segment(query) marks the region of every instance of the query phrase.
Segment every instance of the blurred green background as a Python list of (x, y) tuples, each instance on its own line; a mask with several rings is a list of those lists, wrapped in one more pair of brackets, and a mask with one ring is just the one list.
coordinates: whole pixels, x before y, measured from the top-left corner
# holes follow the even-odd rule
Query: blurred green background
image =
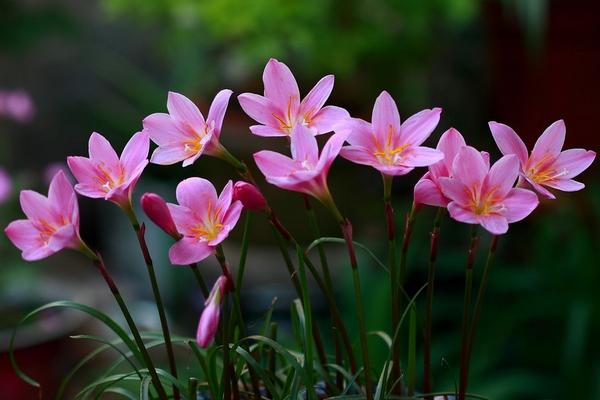
[[(0, 208), (1, 226), (20, 216), (17, 191), (28, 187), (46, 192), (48, 171), (63, 167), (66, 156), (86, 154), (88, 134), (98, 130), (120, 150), (147, 114), (165, 111), (167, 90), (178, 91), (193, 99), (204, 113), (217, 90), (228, 87), (236, 93), (262, 91), (261, 70), (271, 56), (291, 66), (304, 95), (320, 77), (333, 72), (337, 80), (329, 103), (347, 108), (353, 116), (368, 118), (375, 98), (385, 88), (396, 99), (403, 119), (424, 108), (443, 107), (442, 121), (427, 143), (433, 147), (442, 132), (452, 125), (461, 131), (469, 143), (499, 156), (486, 124), (490, 120), (508, 123), (531, 145), (550, 122), (563, 117), (567, 126), (567, 147), (583, 147), (597, 151), (600, 143), (596, 122), (600, 101), (600, 3), (587, 1), (368, 0), (93, 0), (0, 0), (0, 91), (27, 93), (32, 101), (15, 106), (21, 114), (0, 107), (0, 165), (13, 177), (13, 194)], [(494, 399), (600, 399), (600, 295), (600, 183), (598, 161), (580, 178), (588, 186), (580, 193), (561, 193), (556, 201), (544, 201), (531, 218), (512, 227), (502, 239), (485, 304), (472, 363), (471, 390)], [(25, 264), (3, 234), (0, 238), (0, 392), (21, 399), (32, 395), (11, 371), (5, 351), (12, 326), (28, 310), (47, 301), (66, 298), (87, 302), (118, 314), (95, 272), (79, 255), (65, 252), (35, 264)], [(442, 227), (434, 329), (434, 386), (440, 390), (453, 390), (458, 374), (459, 333), (468, 229), (446, 219)], [(113, 204), (81, 198), (82, 236), (103, 251), (140, 323), (153, 330), (158, 325), (141, 256), (126, 220)], [(66, 336), (99, 328), (85, 318), (57, 313), (46, 317), (22, 335), (18, 357), (25, 370), (46, 383), (50, 394), (61, 376), (90, 348)], [(330, 187), (342, 210), (353, 219), (357, 240), (369, 245), (384, 259), (386, 249), (380, 178), (375, 171), (340, 160), (332, 167)], [(276, 296), (276, 317), (285, 325), (293, 292), (265, 220), (254, 218), (252, 244), (243, 295), (249, 319), (258, 321)], [(203, 301), (188, 270), (169, 266), (166, 254), (170, 240), (152, 225), (147, 232), (176, 333), (192, 337)], [(157, 191), (172, 202), (174, 189), (179, 180), (194, 175), (211, 179), (220, 187), (236, 175), (220, 161), (204, 157), (190, 168), (149, 166), (136, 192)], [(233, 153), (248, 161), (255, 150), (268, 147), (285, 151), (285, 141), (253, 137), (246, 128), (252, 123), (232, 97), (221, 139)], [(388, 282), (383, 272), (364, 258), (362, 265), (369, 329), (389, 330)], [(418, 216), (409, 256), (409, 292), (413, 293), (425, 282), (433, 209)], [(299, 196), (262, 185), (286, 224), (308, 244), (311, 240)], [(331, 244), (338, 294), (350, 322), (354, 321), (350, 279), (342, 248)], [(412, 187), (423, 171), (396, 180), (394, 188), (398, 228), (411, 201)], [(337, 237), (335, 222), (319, 209), (324, 234)], [(324, 328), (328, 325), (326, 306), (313, 289), (315, 307)], [(225, 246), (233, 261), (237, 256), (240, 228)], [(476, 275), (481, 269), (489, 236), (483, 232)], [(373, 338), (373, 359), (384, 360), (385, 348)], [(219, 272), (212, 260), (202, 265), (211, 282)], [(85, 383), (85, 372), (74, 385)]]

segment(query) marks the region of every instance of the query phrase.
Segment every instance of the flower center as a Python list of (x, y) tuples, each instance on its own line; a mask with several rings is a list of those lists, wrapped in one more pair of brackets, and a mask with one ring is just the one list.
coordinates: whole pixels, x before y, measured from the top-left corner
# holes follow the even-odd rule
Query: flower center
[(192, 236), (199, 240), (210, 241), (215, 239), (223, 228), (223, 224), (220, 223), (220, 219), (221, 209), (212, 210), (212, 202), (209, 202), (206, 217), (203, 221), (195, 225), (191, 230)]
[(497, 214), (503, 211), (505, 207), (502, 203), (498, 203), (494, 196), (496, 189), (492, 189), (483, 196), (481, 194), (479, 188), (472, 188), (467, 194), (470, 199), (470, 208), (475, 215), (483, 216), (493, 214)]
[(35, 226), (39, 233), (39, 238), (45, 246), (48, 245), (50, 238), (58, 229), (58, 227), (51, 224), (45, 220), (39, 220), (35, 222)]
[(119, 186), (124, 182), (125, 174), (123, 166), (119, 162), (118, 170), (116, 176), (107, 168), (106, 168), (104, 163), (99, 163), (97, 166), (97, 175), (95, 179), (100, 185), (104, 192), (108, 192)]
[(280, 129), (290, 135), (294, 127), (298, 123), (307, 126), (310, 122), (309, 113), (307, 113), (298, 120), (292, 115), (292, 107), (294, 96), (290, 96), (288, 100), (287, 109), (286, 113), (284, 115), (280, 115), (276, 113), (272, 113), (272, 115), (279, 123)]
[(376, 139), (376, 149), (378, 150), (373, 153), (380, 163), (388, 165), (394, 165), (398, 163), (401, 158), (401, 154), (410, 144), (404, 144), (397, 146), (393, 146), (393, 129), (391, 125), (389, 125), (389, 128), (386, 142), (383, 147)]
[(552, 160), (554, 156), (547, 154), (533, 165), (528, 167), (525, 172), (525, 175), (532, 181), (539, 184), (554, 180), (561, 177), (566, 175), (569, 171), (565, 168), (559, 170), (552, 168), (553, 164)]

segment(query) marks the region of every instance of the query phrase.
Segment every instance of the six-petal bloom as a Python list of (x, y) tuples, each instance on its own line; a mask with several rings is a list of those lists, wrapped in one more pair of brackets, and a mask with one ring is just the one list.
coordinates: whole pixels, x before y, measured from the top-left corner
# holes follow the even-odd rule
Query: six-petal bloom
[(217, 93), (210, 107), (206, 120), (196, 105), (186, 97), (174, 92), (169, 92), (167, 102), (168, 113), (154, 113), (144, 119), (143, 123), (144, 129), (149, 132), (150, 139), (159, 146), (153, 153), (151, 159), (152, 164), (169, 165), (182, 161), (184, 167), (192, 164), (203, 154), (218, 156), (222, 150), (222, 146), (219, 141), (223, 120), (232, 91), (225, 89)]
[(343, 147), (339, 155), (353, 162), (374, 167), (383, 174), (393, 176), (406, 174), (416, 167), (429, 166), (441, 160), (445, 156), (441, 151), (422, 146), (421, 145), (430, 135), (440, 120), (441, 108), (426, 109), (410, 117), (402, 124), (396, 104), (393, 99), (387, 92), (383, 91), (376, 100), (373, 110), (371, 123), (356, 118), (350, 119), (340, 125), (350, 130), (350, 134), (347, 140), (350, 145)]
[(491, 233), (497, 235), (506, 233), (508, 229), (508, 224), (522, 220), (526, 217), (535, 209), (539, 202), (537, 196), (530, 190), (512, 187), (518, 178), (519, 170), (519, 161), (515, 155), (506, 155), (499, 160), (490, 168), (482, 154), (471, 146), (461, 147), (453, 162), (452, 171), (452, 177), (440, 177), (439, 182), (444, 194), (450, 201), (447, 207), (451, 217), (460, 222), (471, 224), (480, 224)]
[[(436, 163), (429, 166), (428, 170), (415, 185), (414, 192), (414, 200), (416, 204), (423, 204), (438, 207), (446, 207), (450, 201), (443, 193), (439, 181), (439, 177), (452, 177), (452, 168), (453, 162), (460, 149), (466, 146), (466, 142), (460, 132), (454, 128), (449, 128), (440, 138), (436, 148), (444, 154), (444, 158)], [(481, 153), (489, 169), (489, 155), (486, 151)]]
[(317, 135), (333, 131), (337, 123), (349, 117), (348, 112), (342, 108), (334, 106), (323, 106), (329, 97), (334, 86), (334, 75), (328, 75), (322, 78), (301, 102), (297, 83), (289, 68), (283, 63), (271, 58), (265, 67), (263, 75), (264, 89), (264, 96), (245, 92), (237, 97), (242, 108), (249, 116), (260, 124), (249, 127), (252, 133), (261, 136), (287, 136), (292, 134), (296, 125), (300, 124), (311, 128), (313, 133)]
[(169, 203), (167, 205), (175, 223), (177, 230), (183, 237), (172, 246), (169, 252), (170, 261), (177, 266), (199, 262), (214, 253), (215, 247), (223, 241), (235, 226), (240, 216), (243, 207), (241, 202), (232, 200), (233, 194), (233, 181), (228, 182), (218, 198), (215, 188), (208, 180), (195, 177), (180, 182), (176, 190), (178, 205)]
[(124, 208), (128, 208), (130, 205), (132, 192), (144, 169), (148, 163), (149, 141), (147, 132), (138, 132), (131, 138), (123, 150), (120, 159), (106, 138), (94, 131), (89, 140), (89, 158), (77, 156), (68, 157), (67, 162), (72, 173), (78, 182), (75, 186), (75, 190), (81, 195), (92, 198), (103, 198), (113, 202)]
[(60, 171), (55, 175), (50, 184), (47, 197), (30, 190), (23, 190), (20, 194), (20, 202), (27, 219), (12, 221), (4, 231), (15, 246), (21, 250), (23, 259), (33, 261), (45, 258), (65, 248), (77, 248), (82, 243), (79, 234), (79, 210), (76, 195), (64, 172)]
[(585, 185), (572, 179), (581, 173), (591, 165), (597, 154), (593, 151), (582, 149), (572, 149), (561, 151), (565, 140), (566, 128), (563, 120), (558, 120), (548, 127), (538, 139), (530, 155), (524, 143), (512, 128), (506, 125), (495, 122), (488, 122), (495, 141), (503, 154), (514, 154), (518, 157), (520, 164), (520, 175), (525, 180), (539, 193), (548, 199), (555, 199), (554, 195), (543, 186), (569, 192), (583, 189)]
[(347, 132), (341, 131), (332, 135), (325, 145), (320, 155), (316, 139), (310, 129), (302, 125), (297, 124), (291, 137), (291, 147), (292, 159), (286, 156), (276, 152), (265, 150), (255, 153), (254, 158), (258, 167), (268, 182), (283, 189), (309, 194), (327, 204), (330, 199), (330, 194), (327, 183), (327, 175), (330, 167), (337, 156), (347, 136)]

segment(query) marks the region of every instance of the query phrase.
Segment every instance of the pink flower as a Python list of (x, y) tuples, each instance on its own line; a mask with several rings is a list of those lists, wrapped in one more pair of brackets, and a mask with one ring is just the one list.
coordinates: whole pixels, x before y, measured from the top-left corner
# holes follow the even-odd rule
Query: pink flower
[(346, 132), (335, 133), (326, 143), (320, 155), (316, 139), (309, 129), (303, 125), (299, 124), (294, 129), (291, 139), (291, 146), (292, 158), (283, 155), (272, 151), (264, 150), (254, 154), (255, 161), (259, 169), (265, 176), (268, 182), (283, 189), (309, 194), (324, 202), (331, 198), (327, 184), (327, 175), (330, 167), (337, 156), (347, 136)]
[(483, 155), (471, 146), (461, 147), (453, 162), (452, 171), (452, 177), (440, 177), (439, 182), (445, 195), (450, 201), (448, 208), (451, 217), (458, 221), (470, 224), (480, 224), (491, 233), (497, 235), (506, 233), (508, 229), (508, 224), (522, 220), (532, 212), (538, 204), (538, 197), (531, 191), (520, 188), (512, 188), (518, 177), (519, 165), (517, 157), (513, 155), (504, 156), (490, 168)]
[(140, 202), (142, 208), (148, 217), (158, 226), (169, 235), (177, 239), (181, 237), (176, 227), (170, 212), (164, 199), (156, 193), (145, 193), (141, 198)]
[(205, 308), (202, 313), (197, 328), (196, 341), (201, 348), (206, 348), (212, 343), (216, 334), (218, 328), (220, 317), (220, 306), (226, 293), (228, 284), (226, 276), (220, 276), (215, 283), (208, 298), (205, 300)]
[(260, 124), (249, 127), (252, 133), (259, 136), (289, 136), (294, 131), (294, 127), (299, 124), (312, 128), (313, 134), (322, 134), (332, 131), (337, 123), (349, 117), (348, 112), (340, 107), (332, 106), (323, 106), (329, 97), (334, 86), (334, 75), (328, 75), (322, 78), (301, 102), (300, 95), (296, 80), (288, 67), (275, 59), (270, 59), (266, 66), (263, 74), (264, 90), (264, 96), (250, 93), (244, 93), (237, 97), (242, 108), (249, 116)]
[(222, 147), (219, 140), (224, 117), (232, 91), (226, 89), (217, 93), (210, 107), (206, 121), (195, 104), (185, 96), (174, 92), (168, 93), (167, 108), (170, 114), (162, 113), (155, 113), (145, 118), (143, 122), (144, 130), (148, 131), (151, 140), (159, 146), (153, 153), (151, 159), (152, 164), (169, 165), (182, 161), (184, 167), (192, 164), (203, 154), (217, 156), (220, 152)]
[(176, 265), (184, 265), (199, 262), (212, 254), (216, 246), (224, 240), (235, 226), (240, 216), (243, 207), (240, 201), (232, 201), (233, 193), (233, 183), (229, 180), (218, 198), (214, 186), (207, 180), (200, 178), (188, 178), (177, 185), (176, 195), (179, 205), (173, 204), (167, 204), (176, 226), (177, 230), (183, 237), (170, 248), (169, 255), (171, 262)]
[(0, 204), (4, 203), (10, 196), (12, 191), (12, 182), (10, 177), (8, 173), (2, 168), (0, 168)]
[(515, 154), (520, 162), (520, 176), (525, 180), (539, 193), (548, 199), (555, 199), (554, 195), (543, 186), (567, 192), (582, 190), (585, 185), (572, 179), (589, 167), (595, 158), (596, 152), (582, 149), (572, 149), (561, 151), (565, 140), (566, 128), (563, 120), (558, 120), (548, 127), (538, 139), (530, 155), (524, 143), (512, 128), (506, 125), (495, 122), (489, 122), (492, 134), (502, 154)]
[(21, 250), (23, 259), (30, 261), (40, 260), (53, 254), (65, 248), (77, 248), (81, 243), (79, 236), (79, 214), (77, 198), (73, 188), (61, 170), (54, 177), (49, 187), (48, 197), (30, 190), (23, 190), (20, 194), (20, 202), (27, 219), (12, 221), (4, 231), (15, 246)]
[(260, 191), (257, 187), (247, 182), (243, 181), (237, 181), (234, 185), (234, 192), (233, 197), (234, 201), (239, 200), (243, 204), (244, 208), (249, 210), (258, 211), (264, 210), (267, 206), (266, 200)]
[[(458, 130), (454, 128), (450, 128), (441, 136), (436, 148), (444, 154), (444, 158), (436, 163), (429, 166), (428, 170), (415, 186), (414, 191), (414, 200), (416, 204), (424, 204), (437, 207), (446, 207), (450, 201), (443, 193), (439, 182), (439, 178), (444, 177), (452, 177), (452, 165), (454, 160), (460, 149), (466, 146), (465, 140)], [(489, 155), (486, 151), (481, 153), (489, 169)]]
[(355, 163), (372, 166), (385, 175), (405, 175), (416, 167), (429, 166), (441, 160), (444, 156), (443, 152), (426, 147), (420, 146), (429, 136), (437, 125), (440, 119), (441, 109), (437, 108), (424, 110), (410, 117), (402, 124), (396, 104), (393, 99), (387, 92), (383, 91), (376, 100), (372, 114), (372, 124), (360, 119), (353, 118), (341, 125), (350, 129), (348, 140), (350, 146), (346, 146), (340, 151), (341, 156)]
[(75, 190), (81, 195), (92, 198), (103, 198), (119, 205), (124, 208), (129, 207), (133, 190), (144, 169), (148, 163), (149, 140), (147, 132), (137, 132), (128, 142), (119, 158), (109, 142), (101, 135), (95, 132), (89, 138), (89, 158), (74, 156), (68, 157), (67, 162), (72, 173), (78, 182), (75, 186)]

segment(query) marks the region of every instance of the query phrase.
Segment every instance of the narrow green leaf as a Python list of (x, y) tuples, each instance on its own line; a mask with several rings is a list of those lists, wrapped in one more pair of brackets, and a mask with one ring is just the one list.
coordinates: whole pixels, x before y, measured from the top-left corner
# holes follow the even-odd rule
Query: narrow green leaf
[[(323, 237), (313, 241), (307, 248), (306, 252), (308, 253), (317, 246), (322, 243), (332, 243), (347, 244), (343, 238), (331, 237)], [(353, 241), (354, 245), (364, 251), (376, 264), (389, 273), (388, 267), (366, 246), (358, 242)]]

